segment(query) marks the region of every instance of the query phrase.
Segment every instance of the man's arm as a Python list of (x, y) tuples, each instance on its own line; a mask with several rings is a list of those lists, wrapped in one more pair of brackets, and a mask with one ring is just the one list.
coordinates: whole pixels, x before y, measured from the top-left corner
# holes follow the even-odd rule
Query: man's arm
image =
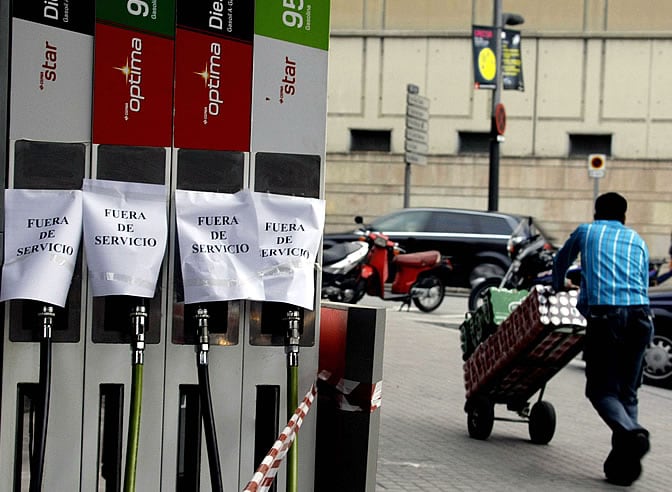
[(563, 290), (565, 287), (565, 276), (568, 269), (571, 264), (577, 257), (580, 251), (580, 242), (578, 228), (571, 235), (554, 257), (553, 271), (552, 286), (555, 291)]

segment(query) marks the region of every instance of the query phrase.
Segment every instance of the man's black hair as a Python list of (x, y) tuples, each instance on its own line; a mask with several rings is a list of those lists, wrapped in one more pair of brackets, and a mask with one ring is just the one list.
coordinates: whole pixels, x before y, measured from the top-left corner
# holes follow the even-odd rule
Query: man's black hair
[(609, 192), (599, 196), (595, 202), (595, 209), (594, 220), (617, 220), (624, 223), (625, 219), (625, 214), (627, 210), (627, 200), (620, 194), (613, 192)]

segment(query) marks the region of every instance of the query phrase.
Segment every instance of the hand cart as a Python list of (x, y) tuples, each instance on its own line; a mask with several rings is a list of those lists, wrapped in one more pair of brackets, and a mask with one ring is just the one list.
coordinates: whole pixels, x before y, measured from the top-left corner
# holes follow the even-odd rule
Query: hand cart
[[(470, 438), (485, 440), (490, 436), (495, 420), (528, 422), (530, 439), (534, 444), (548, 444), (555, 433), (556, 417), (554, 407), (543, 398), (546, 383), (582, 351), (586, 321), (576, 308), (577, 291), (555, 293), (548, 287), (536, 286), (498, 327), (495, 331), (478, 345), (464, 363), (466, 395), (465, 409)], [(507, 409), (518, 414), (518, 419), (495, 418), (494, 404), (507, 404)], [(538, 391), (540, 396), (530, 409), (529, 401)]]

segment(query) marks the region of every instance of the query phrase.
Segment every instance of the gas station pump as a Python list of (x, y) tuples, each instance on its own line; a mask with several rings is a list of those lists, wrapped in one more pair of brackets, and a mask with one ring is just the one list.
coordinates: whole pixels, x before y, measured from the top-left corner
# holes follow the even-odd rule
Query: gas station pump
[[(8, 114), (8, 133), (2, 133), (9, 145), (3, 145), (3, 169), (6, 162), (8, 173), (3, 187), (34, 191), (79, 190), (88, 167), (91, 136), (91, 107), (93, 43), (93, 7), (82, 1), (68, 12), (60, 3), (47, 4), (37, 0), (19, 1), (1, 0), (0, 6), (3, 55), (0, 59), (0, 84), (3, 102), (3, 117)], [(62, 303), (56, 304), (18, 293), (5, 306), (4, 324), (0, 448), (0, 470), (7, 483), (11, 481), (16, 490), (39, 490), (43, 485), (53, 490), (77, 490), (79, 486), (80, 455), (76, 450), (81, 446), (81, 421), (84, 345), (81, 341), (84, 331), (83, 317), (82, 256), (73, 250), (73, 272), (67, 296)], [(62, 226), (40, 222), (40, 234), (23, 247), (49, 248)], [(19, 280), (6, 277), (3, 286), (19, 289), (49, 284), (49, 279), (25, 277)], [(53, 202), (34, 212), (34, 219), (54, 218), (58, 209)], [(7, 262), (17, 263), (16, 258), (6, 258)]]
[[(92, 150), (90, 191), (97, 191), (99, 199), (127, 197), (109, 206), (110, 216), (104, 216), (105, 206), (95, 222), (103, 227), (106, 219), (114, 220), (109, 229), (96, 233), (102, 239), (94, 246), (112, 251), (123, 246), (115, 237), (133, 237), (156, 221), (166, 227), (172, 138), (172, 88), (174, 37), (174, 4), (173, 0), (114, 2), (97, 0), (95, 4), (95, 46)], [(164, 392), (166, 300), (167, 278), (165, 260), (150, 290), (146, 280), (136, 281), (134, 274), (112, 276), (101, 266), (91, 273), (90, 285), (116, 280), (118, 289), (101, 289), (101, 293), (90, 292), (87, 298), (87, 324), (92, 328), (86, 343), (84, 402), (82, 441), (82, 490), (117, 490), (122, 482), (125, 490), (159, 490), (162, 442), (162, 413)], [(141, 217), (139, 212), (148, 194), (163, 213)], [(159, 247), (135, 242), (133, 247), (147, 255), (147, 263)], [(87, 259), (91, 270), (88, 242), (96, 237), (84, 231)], [(148, 287), (142, 293), (130, 294), (127, 288), (144, 286)], [(160, 241), (161, 234), (143, 235)]]
[[(43, 490), (216, 490), (242, 490), (317, 376), (320, 272), (313, 269), (323, 218), (329, 1), (230, 0), (196, 5), (188, 0), (157, 0), (45, 2), (41, 0), (0, 0), (0, 113), (8, 112), (7, 127), (0, 117), (0, 132), (7, 141), (6, 189), (82, 193), (85, 253), (76, 255), (71, 284), (62, 305), (37, 298), (14, 298), (1, 306), (5, 310), (2, 355), (0, 470), (20, 490), (41, 465)], [(219, 226), (225, 215), (216, 201), (240, 202), (241, 234), (253, 234), (259, 241), (254, 251), (267, 262), (260, 238), (269, 231), (251, 215), (259, 206), (265, 218), (274, 216), (278, 196), (291, 211), (274, 222), (272, 255), (288, 255), (290, 236), (281, 229), (305, 222), (310, 232), (310, 250), (297, 250), (298, 259), (266, 265), (254, 275), (248, 291), (194, 298), (192, 288), (243, 286), (245, 275), (226, 277), (220, 285), (184, 273), (176, 213), (178, 192), (193, 198), (192, 207), (202, 210), (212, 244), (226, 245), (234, 231)], [(308, 416), (273, 489), (312, 490), (314, 474), (315, 420)], [(155, 248), (143, 240), (154, 238), (159, 251), (162, 232), (145, 232), (160, 223), (166, 227), (167, 257), (148, 254), (140, 265), (134, 253)], [(305, 199), (321, 203), (308, 211), (293, 202)], [(299, 284), (283, 284), (287, 272), (299, 273)], [(97, 260), (113, 257), (118, 263), (113, 268)], [(149, 281), (145, 270), (150, 264), (158, 271)], [(30, 409), (51, 398), (38, 415)], [(48, 424), (32, 426), (31, 415)], [(39, 345), (44, 346), (41, 377)], [(44, 454), (44, 461), (27, 458)]]
[[(240, 343), (243, 321), (243, 302), (239, 300), (224, 301), (206, 287), (196, 300), (186, 296), (194, 281), (183, 277), (177, 229), (173, 227), (171, 234), (169, 297), (172, 307), (168, 330), (171, 337), (166, 350), (166, 370), (164, 444), (162, 486), (166, 490), (235, 490), (239, 489), (240, 404), (243, 358), (243, 347)], [(173, 167), (173, 192), (194, 192), (194, 206), (209, 218), (225, 214), (215, 202), (208, 204), (200, 193), (209, 193), (216, 202), (218, 195), (230, 195), (243, 189), (248, 180), (249, 153), (253, 11), (254, 5), (252, 0), (196, 4), (187, 0), (177, 0), (176, 9)], [(226, 241), (221, 227), (215, 226), (210, 234), (219, 234), (218, 244)], [(178, 225), (174, 206), (170, 224)], [(205, 287), (209, 278), (204, 276), (199, 279)], [(183, 252), (191, 253), (188, 245)]]
[[(324, 175), (327, 73), (330, 5), (328, 1), (276, 2), (256, 0), (255, 16), (252, 111), (250, 188), (258, 192), (321, 199), (324, 195)], [(318, 355), (319, 295), (315, 296), (313, 311), (282, 302), (250, 302), (247, 306), (248, 321), (245, 334), (245, 362), (243, 376), (243, 420), (241, 426), (243, 434), (256, 436), (254, 448), (241, 447), (241, 475), (248, 475), (259, 464), (296, 407), (296, 395), (305, 393), (315, 381)], [(314, 479), (314, 461), (296, 456), (299, 449), (315, 449), (315, 422), (309, 415), (289, 452), (286, 473), (281, 469), (276, 479), (277, 490), (312, 490)], [(317, 271), (313, 279), (317, 288), (321, 280)], [(287, 409), (287, 414), (279, 412), (283, 407)]]

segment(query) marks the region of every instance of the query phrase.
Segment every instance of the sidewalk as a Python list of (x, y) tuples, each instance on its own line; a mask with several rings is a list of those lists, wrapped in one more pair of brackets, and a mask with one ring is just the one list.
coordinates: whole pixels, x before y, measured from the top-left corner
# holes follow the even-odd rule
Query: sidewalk
[[(603, 480), (602, 465), (610, 446), (610, 432), (583, 396), (584, 366), (581, 360), (574, 360), (549, 382), (544, 399), (552, 403), (557, 413), (557, 431), (548, 446), (530, 444), (527, 423), (496, 421), (492, 434), (485, 442), (468, 437), (464, 404), (464, 391), (461, 352), (455, 314), (400, 312), (390, 303), (387, 311), (381, 427), (376, 492), (427, 491), (536, 491), (625, 490), (658, 492), (669, 489), (672, 476), (672, 391), (646, 386), (640, 392), (640, 420), (652, 433), (652, 449), (643, 462), (644, 471), (641, 479), (628, 488), (610, 485)], [(496, 417), (517, 418), (516, 414), (507, 410), (503, 404), (495, 407)]]

